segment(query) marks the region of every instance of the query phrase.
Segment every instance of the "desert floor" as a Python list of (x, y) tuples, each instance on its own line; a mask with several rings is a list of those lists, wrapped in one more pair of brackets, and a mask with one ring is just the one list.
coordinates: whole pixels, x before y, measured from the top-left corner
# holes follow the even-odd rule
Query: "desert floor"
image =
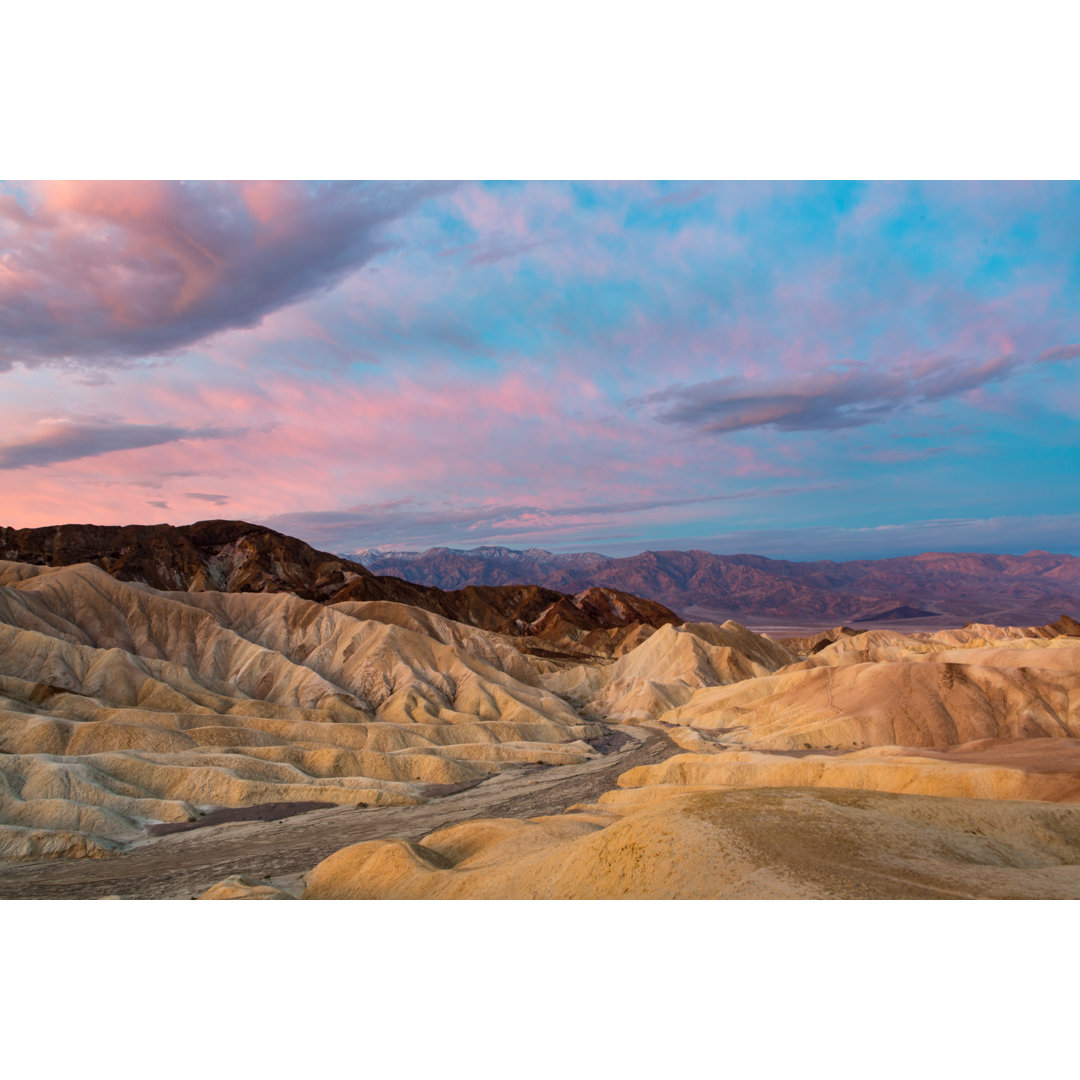
[(682, 751), (661, 731), (622, 726), (609, 730), (621, 747), (598, 759), (567, 766), (529, 765), (490, 777), (474, 787), (417, 806), (339, 807), (312, 811), (273, 821), (232, 822), (144, 840), (129, 850), (104, 859), (46, 859), (0, 862), (0, 899), (88, 899), (116, 896), (134, 899), (192, 899), (228, 875), (249, 875), (288, 892), (299, 893), (301, 875), (344, 845), (391, 837), (418, 840), (439, 828), (473, 819), (501, 817), (527, 818), (561, 813), (574, 804), (591, 802), (615, 786), (618, 775), (634, 766), (656, 764)]

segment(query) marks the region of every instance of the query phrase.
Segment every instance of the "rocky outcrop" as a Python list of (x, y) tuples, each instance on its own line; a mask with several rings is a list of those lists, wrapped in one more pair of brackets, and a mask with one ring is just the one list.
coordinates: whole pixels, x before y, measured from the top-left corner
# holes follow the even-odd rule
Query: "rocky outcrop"
[(184, 526), (158, 525), (105, 526), (70, 524), (34, 529), (0, 528), (0, 559), (53, 567), (92, 562), (119, 580), (141, 582), (162, 590), (242, 592), (291, 592), (305, 599), (326, 600), (353, 579), (373, 576), (362, 565), (316, 550), (301, 541), (258, 525), (238, 521), (208, 520)]
[[(314, 549), (308, 544), (265, 527), (238, 521), (209, 520), (184, 526), (158, 525), (103, 526), (70, 524), (38, 529), (0, 529), (0, 558), (31, 565), (62, 566), (91, 562), (119, 580), (145, 583), (157, 589), (192, 592), (286, 592), (305, 599), (329, 603), (387, 601), (417, 607), (469, 625), (496, 632), (554, 642), (567, 638), (580, 641), (589, 631), (680, 623), (682, 618), (662, 605), (618, 590), (595, 588), (574, 596), (533, 585), (501, 587), (470, 587), (450, 592), (397, 578), (375, 576), (359, 563)], [(596, 651), (605, 653), (604, 640), (596, 639)]]

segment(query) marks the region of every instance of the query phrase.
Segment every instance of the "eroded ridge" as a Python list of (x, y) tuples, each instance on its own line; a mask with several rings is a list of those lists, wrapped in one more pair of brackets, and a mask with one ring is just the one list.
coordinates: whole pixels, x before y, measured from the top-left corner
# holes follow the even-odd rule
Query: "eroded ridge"
[(319, 602), (283, 592), (167, 591), (116, 579), (94, 564), (57, 568), (0, 562), (0, 895), (198, 895), (216, 898), (616, 897), (918, 897), (1080, 895), (1080, 637), (1070, 619), (1038, 627), (972, 626), (930, 633), (837, 629), (779, 641), (735, 623), (627, 623), (605, 629), (566, 625), (562, 639), (497, 633), (393, 600)]

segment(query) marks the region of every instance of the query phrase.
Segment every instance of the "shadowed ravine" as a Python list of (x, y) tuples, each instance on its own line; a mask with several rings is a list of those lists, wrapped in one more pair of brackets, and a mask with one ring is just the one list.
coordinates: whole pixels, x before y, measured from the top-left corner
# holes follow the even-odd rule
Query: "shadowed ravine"
[(89, 899), (111, 896), (140, 899), (190, 899), (230, 874), (246, 874), (278, 880), (302, 874), (340, 848), (367, 840), (390, 838), (416, 840), (444, 826), (476, 818), (514, 817), (522, 819), (561, 812), (575, 803), (590, 802), (615, 786), (618, 775), (632, 767), (660, 763), (681, 751), (660, 731), (621, 726), (612, 734), (627, 733), (634, 741), (622, 749), (581, 764), (551, 767), (528, 766), (501, 773), (466, 791), (437, 798), (423, 805), (373, 808), (340, 807), (314, 811), (278, 821), (233, 822), (140, 841), (129, 850), (106, 859), (44, 859), (0, 866), (0, 899)]

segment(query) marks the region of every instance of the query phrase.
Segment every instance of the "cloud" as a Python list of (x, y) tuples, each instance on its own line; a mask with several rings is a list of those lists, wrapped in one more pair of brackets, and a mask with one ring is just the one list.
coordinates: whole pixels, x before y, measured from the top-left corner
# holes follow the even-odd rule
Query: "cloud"
[(469, 267), (481, 266), (494, 263), (524, 255), (540, 246), (542, 241), (522, 241), (491, 239), (484, 242), (445, 248), (438, 253), (439, 258), (449, 258), (462, 255), (468, 255), (465, 265)]
[(599, 502), (546, 506), (535, 503), (505, 503), (462, 507), (425, 505), (409, 498), (325, 511), (304, 511), (281, 514), (264, 519), (264, 523), (327, 550), (345, 552), (381, 546), (471, 544), (482, 544), (529, 540), (545, 541), (568, 530), (590, 530), (600, 526), (609, 527), (609, 519), (704, 504), (772, 497), (823, 490), (829, 484), (795, 488), (754, 489), (706, 496), (654, 498), (619, 502)]
[(184, 428), (171, 425), (140, 424), (89, 419), (85, 420), (54, 419), (40, 422), (34, 435), (23, 442), (0, 445), (0, 469), (18, 469), (44, 466), (98, 456), (124, 450), (138, 449), (187, 440), (224, 439), (243, 434), (243, 430), (216, 427)]
[(651, 203), (651, 207), (674, 206), (685, 206), (697, 201), (707, 195), (709, 187), (701, 185), (697, 185), (690, 187), (682, 187), (661, 196), (656, 197)]
[[(121, 454), (98, 432), (84, 460), (3, 471), (1, 504), (10, 524), (232, 516), (250, 518), (416, 500), (327, 528), (323, 545), (477, 542), (496, 535), (579, 548), (615, 537), (671, 547), (672, 538), (746, 528), (865, 524), (885, 491), (892, 520), (1058, 508), (1077, 471), (1075, 420), (1080, 403), (1075, 236), (1080, 225), (1080, 187), (815, 185), (465, 184), (392, 217), (420, 189), (375, 185), (0, 186), (0, 360), (29, 359), (0, 378), (0, 450), (17, 462), (67, 456), (33, 420), (44, 415), (157, 427), (168, 442)], [(773, 484), (819, 484), (831, 490), (766, 499), (694, 502), (712, 492)], [(243, 424), (243, 439), (175, 438)], [(168, 363), (166, 346), (206, 334)], [(83, 364), (60, 381), (47, 360)], [(227, 493), (227, 507), (189, 496)], [(711, 425), (738, 436), (698, 436)]]
[(871, 447), (862, 447), (862, 459), (887, 464), (898, 464), (924, 460), (928, 458), (941, 456), (950, 453), (950, 446), (934, 446), (920, 449), (884, 449), (876, 450)]
[(223, 505), (230, 502), (230, 498), (226, 495), (191, 492), (185, 492), (184, 497), (191, 499), (212, 503), (215, 505)]
[(868, 425), (915, 404), (943, 400), (1009, 377), (1027, 363), (1014, 355), (1003, 355), (981, 362), (958, 358), (941, 358), (897, 363), (888, 368), (861, 362), (795, 377), (781, 384), (771, 379), (754, 384), (735, 376), (688, 385), (678, 385), (658, 391), (630, 404), (654, 404), (656, 419), (664, 423), (692, 427), (704, 434), (717, 434), (768, 426), (787, 431), (834, 430)]
[(1052, 362), (1080, 358), (1080, 344), (1071, 344), (1058, 346), (1045, 350), (1038, 358), (1039, 362)]
[(62, 360), (120, 365), (142, 357), (167, 354), (230, 328), (254, 326), (267, 314), (336, 283), (387, 247), (380, 228), (404, 215), (439, 186), (418, 184), (190, 183), (184, 182), (46, 182), (18, 188), (16, 196), (0, 196), (0, 313), (0, 369)]
[[(514, 506), (456, 509), (421, 506), (409, 498), (344, 510), (278, 515), (263, 523), (301, 538), (320, 549), (348, 553), (365, 549), (422, 550), (435, 546), (469, 548), (494, 544), (516, 547), (540, 545), (554, 552), (596, 551), (613, 556), (637, 554), (646, 550), (705, 550), (723, 554), (748, 553), (793, 560), (884, 558), (933, 551), (1020, 553), (1035, 549), (1079, 555), (1080, 514), (947, 518), (905, 521), (860, 527), (838, 525), (760, 528), (682, 536), (650, 531), (642, 521), (634, 521), (629, 532), (612, 531), (610, 519), (590, 535), (560, 530), (529, 519), (536, 507)], [(575, 515), (603, 507), (567, 507), (547, 512), (549, 517)], [(746, 498), (816, 490), (811, 488), (747, 492)], [(609, 508), (613, 516), (624, 511), (622, 503)]]

